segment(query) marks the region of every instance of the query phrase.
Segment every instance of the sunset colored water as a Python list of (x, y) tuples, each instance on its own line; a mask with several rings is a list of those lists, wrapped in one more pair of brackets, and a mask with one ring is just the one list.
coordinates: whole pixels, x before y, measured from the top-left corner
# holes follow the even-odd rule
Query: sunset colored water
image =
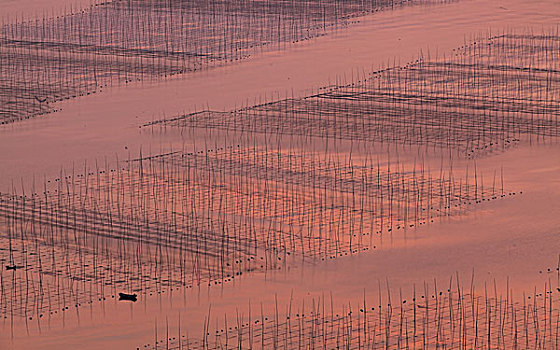
[(560, 3), (555, 1), (409, 0), (265, 0), (117, 0), (102, 2), (55, 0), (0, 2), (0, 349), (558, 349), (560, 325), (560, 37), (559, 33)]

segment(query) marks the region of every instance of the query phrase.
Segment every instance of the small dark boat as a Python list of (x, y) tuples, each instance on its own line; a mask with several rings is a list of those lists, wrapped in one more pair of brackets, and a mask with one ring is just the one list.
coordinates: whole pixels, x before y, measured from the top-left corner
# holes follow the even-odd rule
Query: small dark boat
[(137, 300), (137, 294), (131, 294), (123, 293), (119, 293), (119, 300), (124, 300), (136, 302)]
[(9, 265), (4, 266), (6, 267), (6, 270), (12, 270), (16, 271), (15, 270), (20, 268), (23, 266)]

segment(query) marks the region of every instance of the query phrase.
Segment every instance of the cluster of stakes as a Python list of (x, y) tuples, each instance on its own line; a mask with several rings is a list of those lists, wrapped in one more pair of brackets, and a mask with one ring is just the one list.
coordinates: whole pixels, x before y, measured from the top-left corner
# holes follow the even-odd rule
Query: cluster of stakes
[(467, 44), (456, 50), (455, 56), (431, 59), (423, 57), (409, 64), (380, 70), (372, 73), (358, 72), (351, 78), (351, 82), (323, 88), (315, 94), (301, 98), (289, 97), (223, 112), (206, 110), (148, 123), (143, 127), (172, 126), (183, 128), (204, 128), (226, 130), (241, 130), (271, 134), (284, 134), (337, 139), (370, 141), (449, 148), (454, 149), (464, 156), (472, 158), (509, 148), (524, 139), (530, 142), (555, 141), (560, 134), (560, 35), (556, 32), (538, 35), (503, 34)]
[[(375, 250), (386, 240), (450, 216), (464, 215), (471, 206), (521, 194), (504, 189), (504, 171), (497, 169), (485, 174), (477, 165), (481, 158), (524, 142), (556, 142), (560, 132), (560, 35), (557, 30), (539, 34), (504, 33), (465, 44), (450, 57), (421, 57), (415, 62), (371, 72), (357, 72), (349, 81), (344, 78), (306, 97), (287, 96), (225, 111), (206, 110), (146, 124), (141, 127), (180, 133), (187, 146), (179, 150), (113, 160), (62, 169), (57, 177), (23, 181), (0, 195), (0, 319), (41, 320), (74, 308), (119, 297), (129, 300), (191, 288), (223, 286), (251, 272), (281, 271), (302, 263), (322, 261)], [(4, 124), (52, 112), (57, 101), (95, 93), (112, 84), (170, 76), (242, 59), (262, 49), (281, 49), (291, 43), (319, 36), (357, 20), (358, 16), (410, 4), (445, 3), (445, 0), (198, 0), (192, 1), (116, 0), (61, 14), (11, 22), (0, 26), (0, 124)], [(406, 298), (379, 290), (379, 300), (336, 308), (326, 298), (314, 299), (310, 305), (266, 312), (229, 315), (223, 327), (211, 327), (208, 313), (202, 337), (190, 338), (181, 332), (161, 340), (155, 330), (155, 343), (142, 346), (151, 349), (231, 349), (254, 348), (296, 349), (399, 349), (457, 348), (476, 349), (559, 348), (559, 283), (547, 282), (542, 292), (515, 298), (508, 285), (501, 297), (496, 289), (479, 294), (472, 283), (466, 291), (455, 278), (442, 290), (433, 282)]]
[(385, 235), (429, 224), (440, 218), (463, 213), (469, 205), (502, 198), (513, 193), (503, 191), (503, 175), (495, 173), (486, 183), (475, 165), (459, 175), (443, 169), (443, 159), (438, 167), (431, 168), (425, 160), (400, 161), (398, 154), (377, 155), (356, 149), (350, 157), (333, 145), (321, 152), (292, 144), (274, 149), (270, 146), (238, 145), (190, 152), (181, 151), (114, 162), (115, 167), (84, 166), (81, 170), (61, 171), (60, 176), (26, 190), (24, 186), (0, 197), (1, 239), (5, 248), (0, 253), (0, 259), (7, 268), (0, 273), (0, 309), (4, 317), (40, 315), (72, 305), (116, 295), (117, 289), (138, 292), (144, 295), (176, 288), (226, 283), (246, 272), (284, 268), (288, 262), (307, 260), (325, 260), (375, 249)]
[(280, 50), (290, 43), (313, 38), (349, 24), (354, 17), (411, 4), (444, 3), (450, 0), (307, 0), (295, 1), (273, 0), (260, 1), (250, 0), (198, 0), (190, 1), (168, 0), (116, 0), (91, 5), (88, 9), (70, 9), (59, 15), (46, 13), (34, 19), (12, 19), (0, 27), (0, 125), (56, 111), (51, 105), (55, 102), (95, 93), (115, 83), (126, 84), (135, 81), (165, 77), (195, 71), (211, 66), (239, 60), (269, 47)]
[(251, 304), (245, 313), (238, 309), (236, 315), (227, 315), (219, 325), (210, 325), (210, 310), (206, 318), (202, 337), (193, 337), (181, 331), (181, 319), (171, 320), (175, 331), (169, 332), (170, 319), (166, 319), (166, 334), (158, 333), (157, 322), (154, 333), (154, 342), (137, 349), (296, 349), (467, 349), (553, 349), (559, 346), (560, 313), (558, 307), (560, 292), (558, 286), (558, 267), (555, 272), (555, 282), (547, 282), (540, 293), (536, 289), (530, 295), (523, 294), (522, 301), (515, 301), (514, 292), (507, 285), (503, 295), (499, 292), (495, 280), (492, 286), (485, 285), (482, 291), (478, 292), (473, 279), (466, 288), (453, 276), (443, 288), (435, 280), (413, 290), (409, 298), (404, 297), (402, 291), (393, 292), (388, 283), (383, 287), (379, 284), (378, 298), (368, 299), (365, 292), (361, 301), (353, 305), (349, 303), (340, 307), (335, 306), (332, 295), (306, 300), (300, 305), (294, 305), (292, 300), (281, 306), (277, 300), (270, 310), (251, 310)]

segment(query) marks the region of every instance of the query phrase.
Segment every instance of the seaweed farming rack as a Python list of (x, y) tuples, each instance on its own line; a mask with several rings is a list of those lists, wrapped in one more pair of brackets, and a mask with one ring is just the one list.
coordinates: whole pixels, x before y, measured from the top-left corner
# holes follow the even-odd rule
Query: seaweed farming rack
[[(204, 283), (222, 284), (246, 272), (279, 269), (300, 260), (326, 260), (375, 249), (385, 235), (432, 223), (439, 218), (464, 213), (470, 205), (498, 199), (513, 193), (504, 191), (502, 180), (495, 177), (485, 183), (482, 174), (473, 167), (462, 174), (430, 168), (421, 161), (405, 164), (391, 157), (381, 161), (368, 154), (350, 157), (344, 154), (265, 147), (235, 145), (190, 152), (175, 152), (118, 162), (116, 167), (84, 167), (82, 171), (61, 172), (60, 177), (28, 190), (20, 189), (0, 196), (0, 214), (3, 224), (2, 241), (10, 248), (0, 252), (3, 264), (18, 267), (11, 271), (2, 271), (2, 309), (4, 314), (41, 314), (42, 306), (56, 310), (68, 300), (75, 304), (115, 294), (117, 288), (148, 294), (171, 288), (194, 287)], [(60, 298), (56, 307), (45, 298), (46, 287)]]
[(250, 0), (198, 0), (194, 1), (116, 0), (96, 4), (82, 10), (70, 9), (61, 15), (49, 14), (30, 20), (16, 20), (0, 26), (0, 125), (56, 111), (55, 102), (97, 93), (114, 84), (126, 84), (136, 81), (163, 78), (240, 60), (265, 49), (281, 49), (290, 43), (309, 39), (348, 25), (356, 17), (411, 4), (445, 3), (449, 0), (349, 0), (262, 1)]
[(184, 129), (213, 129), (254, 133), (295, 135), (331, 139), (413, 145), (456, 150), (465, 157), (477, 157), (496, 150), (506, 150), (520, 141), (537, 142), (555, 142), (560, 134), (560, 68), (558, 64), (560, 36), (556, 32), (540, 35), (503, 34), (468, 44), (459, 49), (453, 57), (434, 59), (423, 57), (412, 63), (371, 73), (356, 74), (351, 82), (324, 88), (318, 93), (301, 98), (290, 97), (224, 112), (206, 110), (146, 124), (145, 127), (168, 126)]

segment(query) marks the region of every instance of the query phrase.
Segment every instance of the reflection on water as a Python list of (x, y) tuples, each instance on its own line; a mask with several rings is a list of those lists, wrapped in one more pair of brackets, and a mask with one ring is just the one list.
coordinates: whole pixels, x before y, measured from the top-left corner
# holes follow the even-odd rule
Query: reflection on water
[[(356, 18), (352, 15), (387, 7), (388, 2), (328, 1), (285, 3), (291, 11), (280, 11), (275, 2), (251, 2), (243, 8), (225, 2), (165, 3), (116, 1), (56, 19), (4, 26), (3, 67), (16, 67), (5, 58), (31, 55), (40, 63), (61, 47), (30, 44), (35, 36), (65, 34), (65, 42), (73, 48), (44, 63), (50, 68), (3, 82), (26, 95), (6, 90), (3, 96), (22, 98), (42, 110), (46, 97), (60, 112), (12, 124), (14, 114), (35, 114), (24, 103), (6, 104), (11, 124), (0, 127), (0, 264), (0, 347), (5, 348), (169, 348), (386, 348), (468, 348), (557, 347), (559, 268), (557, 227), (559, 190), (558, 115), (558, 33), (542, 26), (555, 25), (558, 3), (515, 1), (506, 5), (465, 1), (430, 7), (409, 7)], [(202, 60), (243, 58), (251, 48), (270, 42), (299, 41), (290, 47), (270, 47), (258, 57), (160, 82), (131, 83), (134, 79), (185, 72)], [(92, 85), (106, 85), (113, 75), (131, 86), (88, 96)], [(460, 34), (485, 31), (490, 20), (501, 28), (514, 24), (515, 30), (486, 32), (466, 41)], [(344, 30), (321, 37), (317, 35), (341, 19)], [(106, 25), (114, 29), (78, 35), (83, 29)], [(88, 97), (60, 103), (54, 101), (82, 94)], [(189, 6), (205, 8), (214, 3), (219, 7), (204, 13)], [(127, 26), (144, 27), (136, 38)], [(126, 42), (124, 52), (107, 43)], [(200, 42), (186, 41), (185, 35), (196, 35)], [(275, 15), (259, 16), (264, 6)], [(524, 27), (539, 24), (540, 33)], [(19, 59), (18, 67), (28, 67), (29, 62)], [(125, 21), (115, 20), (129, 11)]]

